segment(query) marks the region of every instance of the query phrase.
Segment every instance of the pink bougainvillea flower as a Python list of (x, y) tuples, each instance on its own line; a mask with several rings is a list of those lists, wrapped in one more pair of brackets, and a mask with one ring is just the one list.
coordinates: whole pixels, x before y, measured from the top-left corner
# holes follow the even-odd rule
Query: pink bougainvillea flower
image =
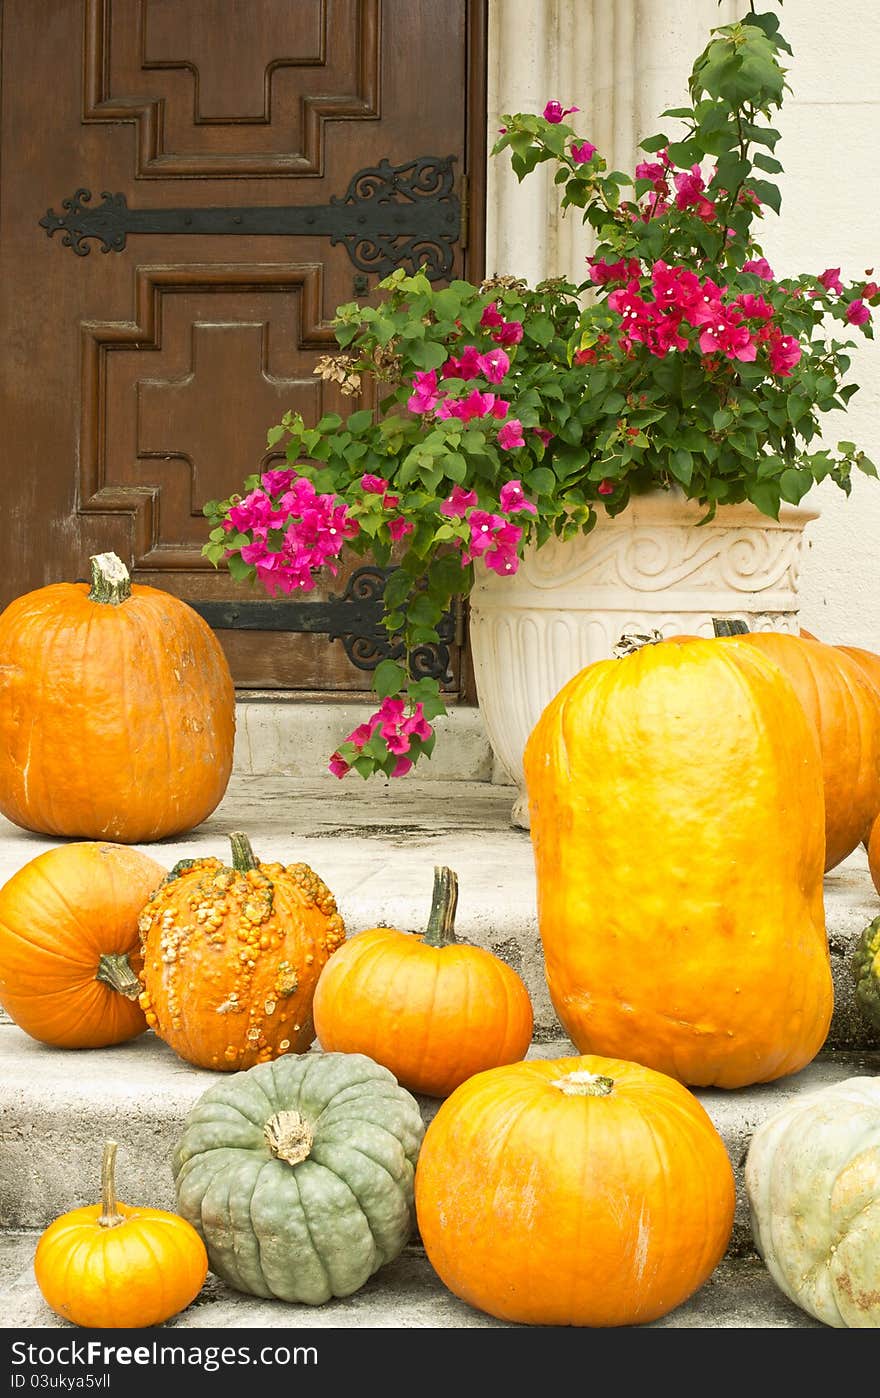
[(525, 445), (522, 425), (519, 419), (514, 418), (505, 423), (498, 432), (498, 445), (505, 450), (512, 450)]
[(849, 303), (846, 312), (846, 319), (848, 323), (855, 325), (862, 325), (869, 321), (871, 317), (871, 313), (869, 308), (862, 299), (858, 298)]
[(467, 491), (457, 484), (453, 488), (451, 495), (443, 503), (440, 508), (440, 513), (448, 517), (458, 517), (463, 518), (467, 511), (477, 505), (478, 499), (476, 492), (472, 490)]
[(573, 359), (574, 364), (581, 366), (597, 362), (597, 351), (589, 347), (585, 347), (574, 352)]
[(433, 410), (436, 406), (440, 396), (437, 389), (437, 370), (431, 370), (416, 373), (413, 380), (413, 391), (407, 402), (408, 409), (413, 413), (424, 414)]
[(387, 492), (383, 497), (382, 503), (383, 509), (388, 510), (396, 508), (399, 504), (399, 496)]
[(391, 775), (392, 778), (398, 778), (407, 774), (411, 769), (413, 765), (412, 761), (408, 757), (400, 757), (392, 770)]
[(818, 278), (819, 282), (829, 291), (839, 294), (843, 293), (843, 285), (840, 279), (840, 267), (826, 269)]
[(361, 478), (360, 482), (361, 488), (365, 493), (374, 494), (384, 494), (388, 488), (389, 482), (383, 478), (370, 474), (364, 474)]
[(609, 263), (603, 259), (595, 259), (588, 257), (587, 261), (590, 268), (590, 278), (595, 284), (603, 285), (612, 282), (623, 282), (639, 276), (641, 272), (641, 265), (637, 259), (621, 259), (614, 263)]
[(492, 302), (484, 308), (480, 320), (480, 326), (489, 329), (501, 326), (505, 324), (504, 316), (499, 311), (497, 302)]
[(867, 301), (875, 299), (880, 295), (880, 286), (875, 282), (871, 281), (864, 284), (860, 294), (861, 298)]
[(759, 277), (764, 280), (772, 281), (774, 277), (773, 271), (766, 259), (763, 257), (747, 261), (743, 264), (742, 271), (747, 273), (751, 273)]
[(500, 383), (507, 374), (510, 364), (509, 358), (505, 351), (500, 347), (479, 356), (478, 361), (482, 375), (493, 383)]
[(673, 180), (676, 190), (675, 204), (679, 211), (698, 204), (703, 197), (705, 182), (701, 173), (699, 164), (694, 164), (689, 171), (682, 171), (674, 174)]
[(768, 344), (768, 355), (771, 369), (774, 374), (780, 377), (790, 376), (792, 368), (799, 362), (802, 354), (801, 346), (795, 337), (781, 334), (778, 328), (774, 327), (776, 332), (771, 338)]
[(640, 162), (635, 169), (635, 175), (636, 179), (650, 180), (658, 193), (667, 190), (666, 175), (666, 167), (660, 162)]
[(502, 322), (504, 323), (492, 333), (492, 339), (497, 343), (504, 346), (512, 346), (517, 344), (523, 339), (523, 327), (521, 322), (515, 321)]
[(536, 506), (525, 497), (521, 481), (517, 480), (511, 480), (502, 487), (500, 493), (500, 507), (506, 513), (524, 512), (536, 515), (537, 511)]
[[(472, 390), (466, 397), (449, 403), (449, 414), (467, 422), (480, 417), (493, 416), (497, 401), (496, 396), (488, 391), (482, 393), (477, 390)], [(502, 416), (506, 413), (506, 406)]]
[(553, 124), (558, 124), (568, 115), (580, 111), (579, 107), (575, 106), (564, 109), (559, 101), (551, 100), (547, 102), (543, 112), (543, 116), (545, 120)]
[(433, 730), (430, 724), (425, 717), (422, 703), (418, 702), (414, 705), (412, 714), (403, 720), (401, 727), (401, 732), (410, 737), (414, 737), (426, 742), (432, 736)]
[(615, 488), (615, 484), (611, 479), (605, 478), (598, 485), (597, 489), (599, 494), (603, 495), (609, 495), (613, 493)]
[(400, 516), (388, 522), (388, 530), (392, 540), (398, 541), (408, 534), (413, 532), (414, 527), (413, 523), (406, 520)]
[(734, 309), (718, 307), (712, 319), (706, 322), (699, 338), (699, 345), (703, 354), (711, 355), (719, 352), (729, 358), (734, 358), (743, 362), (754, 361), (757, 355), (757, 347), (747, 326), (743, 325), (740, 320), (740, 313)]
[(285, 468), (267, 470), (261, 477), (261, 483), (266, 492), (272, 495), (277, 495), (289, 489), (296, 473), (291, 469)]
[(339, 753), (337, 752), (332, 755), (328, 765), (330, 772), (335, 776), (340, 779), (346, 776), (351, 769), (349, 764), (343, 760)]
[(534, 428), (533, 431), (534, 435), (538, 437), (542, 444), (546, 447), (553, 438), (553, 433), (546, 429), (540, 428)]
[(267, 493), (262, 490), (253, 490), (228, 511), (223, 523), (224, 529), (228, 532), (234, 530), (245, 532), (254, 528), (265, 528), (271, 526), (275, 512), (275, 506)]
[(571, 156), (575, 163), (581, 164), (589, 162), (596, 152), (597, 147), (588, 141), (585, 140), (579, 143), (572, 142), (570, 149)]
[(774, 312), (773, 308), (763, 297), (754, 295), (750, 293), (745, 293), (736, 297), (733, 304), (739, 308), (747, 319), (767, 321), (773, 317)]
[(467, 380), (477, 377), (483, 372), (481, 363), (482, 355), (475, 345), (465, 347), (459, 357), (449, 357), (442, 367), (441, 374), (443, 378), (455, 377)]
[(699, 279), (695, 273), (685, 268), (670, 266), (660, 259), (651, 268), (653, 294), (657, 303), (665, 309), (673, 309), (689, 319), (698, 311), (702, 304), (703, 290)]
[(468, 521), (471, 535), (469, 547), (469, 551), (472, 556), (479, 556), (488, 550), (492, 545), (495, 532), (507, 522), (502, 517), (482, 510), (475, 509), (471, 513)]

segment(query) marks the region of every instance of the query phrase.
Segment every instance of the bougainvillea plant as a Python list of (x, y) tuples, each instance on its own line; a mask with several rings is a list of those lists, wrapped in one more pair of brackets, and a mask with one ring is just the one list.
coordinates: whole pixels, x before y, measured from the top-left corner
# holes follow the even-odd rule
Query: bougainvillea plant
[(312, 427), (292, 411), (267, 433), (269, 448), (285, 449), (288, 465), (248, 478), (243, 494), (204, 507), (213, 528), (204, 552), (238, 578), (256, 579), (271, 593), (310, 590), (321, 568), (334, 572), (343, 549), (400, 563), (384, 589), (385, 625), (399, 659), (385, 659), (374, 672), (378, 711), (343, 741), (329, 763), (333, 773), (402, 775), (433, 748), (432, 719), (445, 711), (438, 681), (414, 676), (409, 660), (417, 648), (438, 642), (438, 625), (454, 597), (469, 593), (477, 566), (505, 575), (515, 572), (525, 547), (593, 528), (599, 507), (616, 516), (636, 492), (674, 486), (707, 508), (748, 500), (770, 517), (827, 478), (848, 492), (853, 467), (876, 476), (874, 466), (851, 441), (819, 442), (821, 416), (845, 407), (858, 385), (846, 382), (853, 327), (870, 337), (880, 290), (871, 273), (845, 281), (834, 267), (777, 278), (756, 237), (767, 210), (779, 213), (777, 131), (770, 123), (787, 87), (781, 54), (791, 52), (773, 14), (754, 14), (715, 30), (691, 71), (688, 105), (662, 113), (677, 129), (646, 138), (633, 176), (609, 170), (599, 151), (566, 121), (578, 111), (551, 99), (541, 115), (507, 115), (493, 153), (508, 152), (519, 180), (543, 162), (554, 162), (564, 208), (578, 208), (597, 242), (581, 285), (557, 278), (532, 287), (511, 276), (434, 287), (423, 273), (396, 271), (382, 282), (379, 306), (339, 306), (333, 325), (340, 352), (319, 362), (318, 372), (354, 395), (366, 373), (377, 383), (377, 408), (324, 416)]

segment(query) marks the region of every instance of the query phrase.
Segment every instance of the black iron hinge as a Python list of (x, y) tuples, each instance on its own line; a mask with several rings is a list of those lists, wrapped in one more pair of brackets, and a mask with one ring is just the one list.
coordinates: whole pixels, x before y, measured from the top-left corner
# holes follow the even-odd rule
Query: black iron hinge
[(467, 181), (463, 181), (463, 199), (454, 194), (453, 157), (424, 156), (395, 166), (385, 159), (354, 174), (343, 197), (333, 196), (326, 205), (253, 207), (130, 208), (123, 193), (102, 192), (100, 204), (91, 208), (92, 191), (83, 187), (62, 201), (63, 214), (50, 208), (39, 221), (49, 237), (61, 231), (61, 242), (80, 257), (90, 254), (89, 240), (97, 240), (103, 253), (124, 251), (128, 235), (208, 234), (242, 236), (319, 236), (344, 245), (353, 264), (362, 271), (384, 276), (400, 266), (413, 273), (423, 266), (430, 280), (446, 279), (451, 271), (456, 243), (464, 243)]

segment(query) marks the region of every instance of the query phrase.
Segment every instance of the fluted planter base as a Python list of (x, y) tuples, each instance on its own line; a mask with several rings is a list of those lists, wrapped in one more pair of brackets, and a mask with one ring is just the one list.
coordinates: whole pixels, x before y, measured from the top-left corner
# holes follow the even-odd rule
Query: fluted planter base
[(565, 542), (555, 540), (528, 552), (515, 576), (502, 578), (480, 566), (470, 600), (470, 632), (478, 699), (494, 752), (520, 790), (511, 822), (528, 829), (528, 811), (522, 762), (525, 743), (544, 708), (571, 677), (592, 662), (610, 657), (623, 632), (713, 635), (713, 619), (743, 619), (751, 630), (798, 631), (798, 577), (804, 526), (818, 515), (815, 509), (783, 505), (778, 522), (764, 516), (750, 503), (719, 508), (714, 521), (698, 525), (706, 510), (673, 491), (658, 490), (636, 498), (614, 520), (601, 513), (593, 533)]

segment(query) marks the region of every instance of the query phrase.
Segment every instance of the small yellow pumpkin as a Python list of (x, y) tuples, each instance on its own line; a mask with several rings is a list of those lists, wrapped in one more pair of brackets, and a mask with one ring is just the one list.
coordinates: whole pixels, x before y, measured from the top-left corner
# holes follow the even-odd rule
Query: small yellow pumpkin
[(183, 1217), (161, 1210), (128, 1206), (117, 1201), (115, 1186), (116, 1143), (108, 1140), (104, 1147), (102, 1166), (102, 1203), (76, 1209), (58, 1217), (41, 1235), (33, 1262), (38, 1287), (51, 1309), (65, 1319), (85, 1328), (138, 1328), (161, 1324), (190, 1304), (202, 1289), (208, 1270), (207, 1250), (195, 1229)]

